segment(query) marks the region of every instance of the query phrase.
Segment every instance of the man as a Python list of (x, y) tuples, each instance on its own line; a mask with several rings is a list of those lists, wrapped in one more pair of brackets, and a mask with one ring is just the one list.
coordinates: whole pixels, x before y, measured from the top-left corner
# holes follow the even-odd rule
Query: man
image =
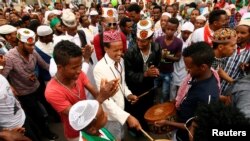
[(98, 21), (99, 15), (97, 11), (96, 10), (92, 10), (92, 12), (91, 10), (89, 14), (90, 18), (90, 23), (89, 27), (92, 32), (94, 36), (98, 34), (99, 32), (98, 25), (99, 27)]
[(132, 5), (131, 3), (127, 9), (129, 16), (129, 17), (134, 23), (132, 27), (133, 28), (132, 33), (132, 37), (134, 40), (133, 41), (134, 43), (132, 44), (136, 44), (136, 40), (135, 39), (136, 39), (137, 29), (137, 24), (141, 18), (140, 14), (141, 10), (139, 5), (136, 3), (132, 3)]
[(155, 5), (157, 6), (154, 6), (153, 10), (152, 14), (153, 13), (152, 17), (154, 21), (155, 25), (154, 29), (157, 30), (160, 28), (161, 28), (160, 21), (161, 16), (162, 12), (161, 6)]
[(143, 129), (148, 130), (148, 126), (146, 120), (145, 122), (144, 116), (145, 112), (153, 105), (154, 99), (154, 79), (159, 76), (159, 71), (157, 67), (159, 64), (161, 57), (161, 50), (159, 44), (152, 42), (153, 38), (153, 29), (152, 31), (153, 23), (149, 20), (140, 20), (137, 25), (137, 42), (136, 46), (129, 48), (124, 57), (125, 67), (125, 77), (126, 83), (128, 87), (134, 95), (138, 96), (145, 92), (150, 93), (138, 99), (137, 103), (131, 105), (130, 103), (126, 103), (126, 108), (129, 113), (134, 116), (139, 120), (141, 124)]
[(172, 73), (174, 69), (173, 66), (174, 63), (179, 61), (181, 57), (182, 46), (183, 44), (181, 40), (174, 35), (176, 33), (177, 29), (179, 26), (179, 21), (175, 18), (170, 18), (165, 29), (165, 31), (166, 35), (164, 36), (159, 37), (154, 41), (160, 44), (162, 51), (162, 58), (159, 67), (160, 72), (160, 76), (156, 79), (155, 84), (157, 86), (162, 86), (162, 92), (161, 101), (159, 102), (164, 102), (169, 101), (170, 95), (170, 84), (172, 80)]
[(54, 34), (53, 33), (53, 38), (56, 38), (57, 36), (64, 35), (64, 31), (65, 32), (62, 26), (61, 22), (59, 18), (56, 17), (54, 18), (50, 21), (50, 26), (53, 30)]
[[(49, 26), (45, 25), (42, 25), (37, 28), (38, 41), (35, 44), (35, 49), (37, 52), (43, 59), (47, 64), (50, 64), (50, 59), (51, 59), (54, 47), (53, 46), (53, 31)], [(49, 81), (51, 77), (50, 76), (49, 72), (46, 70), (45, 70), (38, 66), (39, 68), (39, 75), (42, 79), (43, 82)]]
[(124, 135), (124, 126), (125, 122), (127, 122), (130, 128), (135, 128), (138, 130), (141, 128), (139, 123), (138, 120), (128, 113), (124, 111), (125, 104), (124, 101), (124, 96), (130, 101), (133, 103), (136, 102), (137, 98), (134, 94), (129, 90), (125, 81), (125, 72), (124, 63), (122, 57), (123, 51), (123, 47), (121, 37), (119, 31), (115, 31), (109, 30), (111, 31), (105, 31), (103, 35), (104, 48), (106, 53), (104, 57), (98, 62), (94, 69), (94, 75), (97, 86), (98, 87), (99, 87), (101, 83), (101, 79), (111, 80), (114, 79), (119, 79), (119, 89), (116, 93), (111, 99), (104, 101), (103, 106), (105, 112), (107, 113), (108, 117), (108, 121), (106, 125), (105, 126), (115, 137), (117, 141), (121, 141), (123, 139)]
[[(224, 71), (234, 80), (235, 80), (246, 75), (246, 71), (241, 69), (242, 64), (248, 63), (250, 58), (250, 45), (249, 41), (250, 37), (250, 15), (248, 12), (247, 14), (243, 16), (239, 24), (236, 28), (237, 37), (237, 49), (232, 56), (226, 59), (225, 62), (226, 66), (225, 64)], [(227, 81), (222, 81), (222, 93), (229, 87), (231, 83), (225, 82)]]
[(9, 78), (12, 86), (17, 92), (18, 99), (19, 99), (26, 114), (37, 124), (38, 124), (41, 130), (45, 136), (49, 139), (57, 139), (58, 136), (51, 132), (49, 128), (48, 117), (47, 112), (42, 108), (44, 108), (40, 101), (44, 94), (43, 95), (44, 90), (40, 86), (40, 84), (35, 73), (35, 69), (37, 64), (41, 66), (43, 69), (48, 70), (49, 68), (48, 64), (42, 59), (36, 51), (34, 51), (35, 33), (27, 28), (22, 28), (17, 31), (18, 46), (10, 50), (6, 55), (6, 64), (2, 72), (2, 75)]
[(227, 15), (225, 11), (223, 10), (213, 10), (209, 15), (209, 24), (205, 25), (205, 27), (199, 29), (194, 31), (193, 35), (192, 36), (192, 43), (195, 43), (200, 41), (204, 41), (207, 42), (212, 48), (212, 42), (211, 38), (213, 35), (214, 31), (215, 31), (221, 28), (226, 26), (228, 24), (227, 21)]
[(4, 25), (0, 26), (0, 36), (4, 38), (0, 39), (0, 54), (4, 54), (8, 52), (8, 50), (9, 50), (15, 47), (16, 45), (17, 47), (17, 41), (16, 34), (17, 28), (13, 26), (9, 25)]
[[(113, 30), (118, 30), (117, 17), (117, 13), (116, 9), (112, 8), (103, 8), (102, 20), (101, 21), (102, 30), (99, 34), (94, 37), (94, 46), (96, 54), (97, 59), (99, 60), (103, 57), (105, 53), (103, 43), (103, 33), (104, 31)], [(126, 40), (126, 36), (121, 32), (120, 32), (123, 44), (123, 49), (124, 53), (125, 53), (127, 49)]]
[(204, 27), (206, 23), (206, 17), (202, 15), (198, 15), (200, 16), (197, 16), (194, 24), (195, 28), (196, 29)]
[(75, 130), (69, 125), (69, 121), (68, 116), (71, 106), (81, 100), (86, 100), (86, 94), (84, 88), (85, 88), (95, 97), (97, 101), (101, 103), (105, 100), (111, 96), (117, 91), (118, 85), (118, 80), (113, 80), (115, 81), (108, 82), (104, 80), (101, 83), (100, 87), (100, 92), (96, 91), (95, 87), (90, 83), (85, 73), (83, 73), (81, 69), (82, 67), (82, 52), (80, 48), (75, 44), (69, 41), (61, 41), (55, 46), (53, 54), (57, 67), (57, 71), (55, 77), (48, 83), (46, 88), (45, 95), (46, 99), (59, 114), (61, 118), (64, 125), (64, 132), (66, 137), (68, 141), (79, 141), (79, 132)]
[(215, 102), (219, 100), (219, 93), (220, 93), (218, 85), (220, 79), (215, 76), (216, 74), (212, 72), (210, 68), (214, 58), (214, 54), (212, 49), (207, 43), (203, 42), (198, 42), (186, 48), (183, 52), (183, 54), (185, 65), (189, 74), (183, 81), (182, 86), (181, 86), (176, 98), (176, 104), (177, 112), (176, 110), (177, 121), (173, 121), (163, 120), (155, 122), (156, 126), (169, 125), (173, 126), (178, 128), (176, 134), (176, 140), (189, 141), (188, 135), (188, 131), (186, 130), (184, 125), (187, 121), (189, 119), (194, 116), (197, 108), (202, 104), (210, 104), (211, 102)]
[(171, 14), (166, 12), (162, 13), (162, 15), (160, 21), (160, 26), (162, 27), (157, 30), (155, 30), (154, 35), (154, 42), (155, 40), (155, 39), (161, 36), (164, 36), (165, 35), (165, 31), (168, 21), (171, 17)]
[[(173, 66), (174, 68), (174, 70), (172, 74), (172, 81), (170, 85), (170, 101), (174, 100), (176, 96), (178, 89), (180, 86), (184, 78), (186, 77), (187, 73), (184, 62), (183, 57), (182, 55), (181, 58), (178, 62), (174, 62)], [(191, 34), (193, 33), (194, 29), (194, 25), (190, 22), (186, 22), (182, 25), (181, 30), (181, 35), (180, 33), (177, 37), (182, 40), (183, 44), (182, 49), (182, 53), (184, 49), (191, 45)]]
[(125, 17), (121, 19), (119, 23), (120, 30), (122, 31), (122, 32), (126, 37), (127, 48), (134, 46), (135, 45), (130, 44), (134, 42), (131, 41), (133, 40), (132, 36), (131, 32), (132, 34), (132, 27), (133, 23), (131, 19), (127, 17)]

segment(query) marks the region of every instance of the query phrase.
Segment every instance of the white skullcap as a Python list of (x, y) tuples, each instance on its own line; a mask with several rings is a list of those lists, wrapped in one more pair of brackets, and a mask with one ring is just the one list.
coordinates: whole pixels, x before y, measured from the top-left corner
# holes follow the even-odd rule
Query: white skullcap
[(188, 31), (193, 32), (194, 30), (194, 25), (190, 22), (186, 22), (182, 25), (181, 30), (182, 31)]
[(69, 122), (72, 128), (78, 131), (83, 129), (89, 125), (93, 120), (96, 116), (99, 108), (99, 102), (95, 100), (83, 100), (76, 103), (70, 108), (69, 115)]
[(207, 20), (205, 16), (201, 15), (200, 15), (196, 17), (196, 20), (202, 20), (206, 21)]
[(170, 18), (173, 16), (169, 13), (167, 12), (163, 12), (165, 13), (162, 13), (161, 17), (164, 16), (168, 16)]
[(38, 27), (37, 30), (37, 35), (40, 36), (45, 36), (49, 35), (53, 33), (53, 31), (50, 26), (44, 25), (42, 25)]
[(35, 34), (32, 30), (25, 28), (21, 28), (17, 30), (17, 37), (21, 42), (28, 43), (34, 43), (35, 41)]
[(97, 11), (95, 10), (91, 10), (89, 14), (91, 16), (99, 15)]
[(77, 24), (76, 17), (74, 13), (69, 10), (65, 10), (65, 12), (64, 10), (61, 18), (63, 23), (63, 24), (67, 26), (68, 27), (75, 27)]
[(17, 28), (11, 25), (4, 25), (0, 26), (0, 34), (9, 34), (14, 32), (17, 31)]
[(238, 25), (243, 25), (250, 26), (250, 12), (248, 12), (244, 14), (241, 19)]

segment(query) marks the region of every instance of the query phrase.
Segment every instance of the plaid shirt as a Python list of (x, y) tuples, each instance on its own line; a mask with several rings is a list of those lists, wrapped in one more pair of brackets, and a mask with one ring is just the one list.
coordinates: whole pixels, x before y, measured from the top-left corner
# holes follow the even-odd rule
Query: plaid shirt
[[(224, 60), (226, 65), (225, 64), (224, 70), (229, 76), (235, 80), (236, 79), (242, 77), (246, 75), (246, 73), (244, 72), (239, 68), (241, 63), (245, 63), (249, 61), (250, 57), (250, 49), (248, 48), (250, 45), (249, 43), (246, 48), (248, 49), (246, 49), (241, 52), (234, 51), (236, 52), (230, 57), (229, 57)], [(224, 79), (221, 84), (222, 92), (222, 93), (229, 87), (229, 83), (227, 83)]]
[(219, 58), (217, 58), (215, 57), (211, 67), (215, 70), (217, 70), (218, 72), (219, 68), (223, 68), (226, 66), (223, 64), (223, 60)]

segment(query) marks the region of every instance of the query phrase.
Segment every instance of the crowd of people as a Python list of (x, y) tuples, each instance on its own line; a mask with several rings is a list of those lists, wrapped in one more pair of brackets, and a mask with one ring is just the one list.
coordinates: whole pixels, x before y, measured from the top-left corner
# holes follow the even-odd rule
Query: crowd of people
[[(171, 1), (145, 0), (110, 0), (105, 1), (87, 1), (81, 4), (62, 2), (55, 2), (51, 4), (43, 4), (23, 5), (19, 8), (12, 4), (1, 3), (0, 17), (0, 139), (8, 141), (23, 140), (41, 141), (44, 137), (50, 140), (58, 140), (58, 136), (50, 128), (50, 122), (61, 122), (63, 126), (65, 139), (69, 141), (114, 141), (124, 141), (125, 129), (135, 138), (143, 136), (141, 130), (150, 131), (148, 124), (144, 117), (147, 110), (154, 105), (169, 102), (174, 102), (176, 111), (176, 121), (163, 120), (155, 121), (154, 125), (159, 127), (167, 125), (175, 127), (172, 136), (172, 141), (204, 141), (210, 138), (212, 127), (220, 127), (225, 126), (234, 128), (235, 124), (228, 122), (234, 120), (238, 127), (250, 127), (250, 101), (248, 85), (250, 81), (250, 0), (196, 0), (190, 3), (183, 3), (178, 0)], [(226, 121), (218, 124), (219, 119)], [(206, 122), (212, 116), (214, 120)]]

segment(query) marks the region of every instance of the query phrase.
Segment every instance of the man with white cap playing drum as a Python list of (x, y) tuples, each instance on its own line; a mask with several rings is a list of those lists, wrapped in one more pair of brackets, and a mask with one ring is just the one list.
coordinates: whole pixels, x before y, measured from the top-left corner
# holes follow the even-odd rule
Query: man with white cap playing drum
[(124, 57), (125, 67), (125, 74), (126, 84), (133, 94), (138, 96), (143, 93), (149, 91), (147, 95), (142, 97), (133, 105), (127, 103), (126, 106), (128, 112), (139, 120), (141, 124), (143, 129), (147, 130), (148, 127), (146, 122), (144, 119), (144, 114), (153, 104), (154, 98), (153, 91), (151, 91), (154, 87), (154, 79), (159, 76), (159, 71), (157, 67), (159, 64), (161, 57), (161, 52), (159, 44), (152, 42), (153, 38), (153, 34), (154, 34), (152, 21), (148, 20), (140, 20), (137, 24), (137, 41), (136, 46), (129, 48)]
[(72, 127), (76, 130), (80, 131), (80, 136), (79, 141), (115, 141), (115, 139), (113, 135), (105, 128), (103, 128), (107, 121), (107, 116), (99, 102), (95, 100), (83, 100), (85, 101), (80, 101), (73, 105), (70, 110), (69, 113), (69, 122)]
[(38, 53), (34, 51), (35, 36), (34, 32), (26, 28), (22, 28), (17, 31), (18, 46), (12, 49), (5, 55), (6, 59), (6, 63), (3, 70), (1, 74), (10, 80), (11, 84), (15, 89), (17, 93), (17, 96), (21, 103), (24, 110), (29, 117), (38, 124), (41, 130), (45, 136), (49, 139), (55, 139), (59, 137), (50, 131), (48, 124), (48, 117), (47, 112), (44, 111), (44, 108), (40, 102), (39, 97), (44, 95), (43, 91), (40, 86), (40, 84), (35, 73), (35, 69), (37, 64), (46, 70), (49, 68), (48, 64), (40, 57)]

